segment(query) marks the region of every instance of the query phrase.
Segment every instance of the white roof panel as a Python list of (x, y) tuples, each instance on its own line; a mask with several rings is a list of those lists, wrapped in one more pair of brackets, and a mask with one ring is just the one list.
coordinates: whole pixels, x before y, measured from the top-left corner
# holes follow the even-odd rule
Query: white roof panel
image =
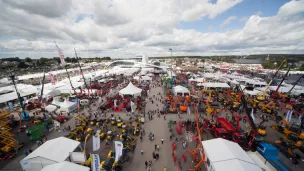
[(89, 171), (90, 169), (91, 168), (87, 167), (76, 164), (69, 162), (66, 161), (58, 163), (50, 165), (49, 165), (43, 168), (41, 171)]
[(34, 151), (24, 158), (24, 160), (28, 160), (32, 158), (38, 157), (42, 157), (56, 162), (60, 162), (65, 161), (67, 157), (68, 157), (70, 152), (72, 152), (79, 146), (80, 142), (63, 137), (59, 137), (51, 140), (46, 141), (45, 143), (40, 146), (35, 150)]
[(252, 171), (258, 171), (262, 170), (259, 167), (248, 155), (237, 143), (233, 142), (221, 138), (217, 138), (215, 139), (204, 141), (202, 141), (203, 146), (208, 158), (217, 171), (224, 170)]

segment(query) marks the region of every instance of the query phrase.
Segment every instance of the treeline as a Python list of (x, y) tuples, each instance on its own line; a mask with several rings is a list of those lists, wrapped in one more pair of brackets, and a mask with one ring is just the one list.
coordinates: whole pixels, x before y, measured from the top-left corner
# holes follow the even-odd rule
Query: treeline
[[(33, 62), (37, 62), (41, 64), (44, 64), (51, 61), (57, 61), (55, 62), (60, 63), (60, 58), (58, 57), (48, 58), (42, 57), (38, 59), (33, 59), (29, 57), (24, 58), (26, 59), (21, 59), (18, 57), (12, 57), (8, 58), (4, 58), (0, 59), (0, 61), (5, 62), (3, 61), (16, 62), (25, 62), (29, 63)], [(96, 61), (111, 60), (111, 57), (104, 57), (86, 58), (79, 57), (77, 58), (81, 61)], [(74, 57), (65, 57), (65, 61), (69, 63), (76, 63), (77, 61), (78, 60)]]

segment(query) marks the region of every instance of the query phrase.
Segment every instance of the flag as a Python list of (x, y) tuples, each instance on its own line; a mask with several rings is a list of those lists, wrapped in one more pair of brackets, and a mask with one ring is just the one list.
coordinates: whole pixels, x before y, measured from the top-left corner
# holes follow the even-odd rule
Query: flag
[(291, 110), (287, 121), (290, 122), (292, 117), (293, 111), (294, 110)]
[(100, 171), (100, 159), (98, 154), (91, 154), (91, 167), (92, 171)]
[(291, 111), (292, 110), (288, 110), (288, 112), (287, 112), (285, 120), (289, 122), (289, 118)]
[(297, 121), (297, 125), (301, 125), (302, 115), (300, 115)]
[(254, 109), (252, 107), (251, 116), (253, 120), (255, 120), (254, 113)]
[(115, 98), (114, 103), (114, 108), (117, 108), (117, 100)]
[(115, 143), (115, 161), (119, 161), (119, 160), (122, 155), (123, 146), (122, 142), (118, 141), (113, 142)]
[(93, 151), (97, 151), (100, 147), (100, 134), (101, 130), (97, 130), (95, 135), (93, 137)]
[(131, 107), (131, 111), (134, 112), (135, 110), (135, 104), (131, 101), (130, 100)]
[(66, 63), (64, 57), (64, 56), (61, 49), (60, 49), (56, 43), (57, 42), (55, 42), (58, 52), (60, 59), (62, 65), (66, 65)]

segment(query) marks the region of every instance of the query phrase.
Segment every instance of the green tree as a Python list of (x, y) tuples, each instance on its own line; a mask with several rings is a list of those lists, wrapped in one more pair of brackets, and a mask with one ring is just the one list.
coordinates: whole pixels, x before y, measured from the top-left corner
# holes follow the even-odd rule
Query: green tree
[(66, 57), (65, 60), (66, 62), (70, 63), (71, 62), (71, 58), (70, 57)]
[(41, 65), (45, 65), (48, 61), (48, 59), (43, 57), (42, 56), (39, 60), (39, 64)]
[(53, 57), (53, 61), (54, 59), (59, 65), (60, 63), (61, 62), (59, 57)]
[(26, 57), (25, 60), (25, 62), (30, 62), (28, 63), (32, 62), (32, 59), (28, 57)]
[(18, 64), (18, 68), (27, 68), (28, 66), (29, 65), (25, 64), (26, 63), (22, 61)]

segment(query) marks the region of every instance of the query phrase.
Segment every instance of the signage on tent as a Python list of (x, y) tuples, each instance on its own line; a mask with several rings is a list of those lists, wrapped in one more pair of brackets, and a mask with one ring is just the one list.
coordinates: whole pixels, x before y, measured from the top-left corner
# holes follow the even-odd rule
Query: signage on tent
[(98, 154), (91, 154), (91, 162), (92, 160), (91, 167), (92, 171), (100, 171), (100, 159)]

